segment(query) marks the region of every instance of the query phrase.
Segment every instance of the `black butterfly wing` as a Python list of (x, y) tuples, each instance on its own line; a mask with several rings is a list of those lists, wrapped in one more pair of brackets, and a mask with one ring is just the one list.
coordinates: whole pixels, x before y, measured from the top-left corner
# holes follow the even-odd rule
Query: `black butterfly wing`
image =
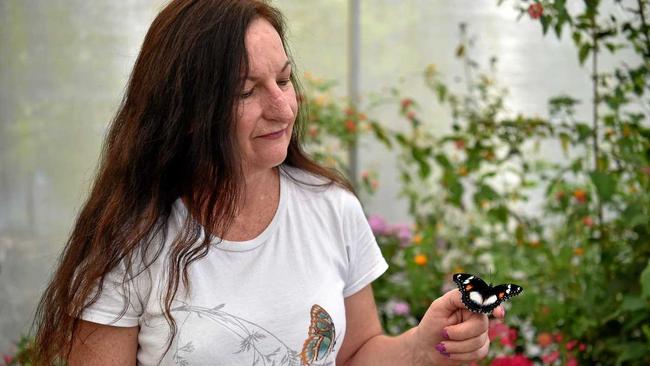
[(458, 273), (453, 276), (454, 281), (457, 285), (462, 295), (462, 300), (467, 309), (473, 312), (484, 313), (489, 313), (497, 307), (500, 303), (509, 299), (510, 297), (518, 295), (523, 290), (520, 286), (512, 284), (504, 284), (493, 287), (489, 285), (479, 277), (471, 274), (463, 273)]
[(504, 284), (493, 287), (494, 294), (496, 294), (499, 302), (507, 301), (511, 297), (519, 295), (523, 290), (523, 288), (517, 285), (513, 284)]
[(460, 291), (462, 296), (461, 298), (463, 303), (467, 308), (469, 310), (473, 312), (489, 312), (483, 303), (482, 299), (485, 298), (491, 294), (491, 287), (479, 277), (468, 273), (456, 273), (453, 277), (454, 281), (457, 285)]

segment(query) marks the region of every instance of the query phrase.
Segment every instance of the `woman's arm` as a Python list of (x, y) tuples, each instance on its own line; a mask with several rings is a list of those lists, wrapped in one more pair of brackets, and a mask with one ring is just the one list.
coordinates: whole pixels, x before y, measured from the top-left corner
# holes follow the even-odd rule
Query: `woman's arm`
[[(450, 291), (433, 301), (419, 325), (396, 337), (392, 337), (384, 335), (377, 315), (377, 311), (371, 286), (369, 285), (357, 293), (345, 299), (346, 319), (347, 324), (345, 337), (337, 356), (337, 363), (344, 366), (361, 365), (434, 365), (455, 364), (472, 361), (485, 357), (488, 353), (489, 341), (487, 333), (488, 321), (486, 314), (469, 313), (461, 302), (460, 292), (456, 290)], [(505, 314), (501, 306), (494, 311), (496, 317), (502, 318)]]
[(131, 365), (136, 365), (136, 356), (138, 345), (138, 337), (139, 327), (120, 327), (104, 325), (86, 321), (80, 319), (80, 324), (73, 338), (73, 342), (71, 352), (68, 360), (69, 366), (84, 365), (94, 366)]

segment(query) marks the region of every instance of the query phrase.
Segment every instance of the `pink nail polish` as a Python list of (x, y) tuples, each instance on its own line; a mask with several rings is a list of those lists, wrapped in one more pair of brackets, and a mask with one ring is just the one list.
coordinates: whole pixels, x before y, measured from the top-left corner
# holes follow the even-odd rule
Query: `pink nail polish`
[(442, 331), (442, 335), (443, 339), (449, 340), (450, 339), (448, 333), (446, 329), (443, 329)]
[(442, 354), (446, 353), (446, 349), (444, 345), (445, 344), (440, 343), (436, 345), (435, 348), (438, 352)]

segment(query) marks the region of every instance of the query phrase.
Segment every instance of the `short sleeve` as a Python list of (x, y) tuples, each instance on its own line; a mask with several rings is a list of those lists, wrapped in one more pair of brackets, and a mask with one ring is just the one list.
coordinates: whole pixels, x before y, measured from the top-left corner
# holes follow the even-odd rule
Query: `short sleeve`
[(380, 276), (387, 270), (388, 265), (382, 254), (359, 201), (353, 194), (346, 192), (344, 199), (343, 228), (346, 241), (346, 250), (348, 258), (348, 267), (347, 276), (343, 293), (343, 297), (349, 297), (371, 283)]
[(96, 302), (85, 308), (80, 317), (82, 319), (90, 322), (121, 327), (130, 327), (139, 325), (139, 319), (143, 312), (150, 287), (150, 272), (147, 270), (143, 271), (136, 275), (128, 274), (125, 276), (126, 271), (123, 263), (106, 275), (102, 286), (102, 290)]

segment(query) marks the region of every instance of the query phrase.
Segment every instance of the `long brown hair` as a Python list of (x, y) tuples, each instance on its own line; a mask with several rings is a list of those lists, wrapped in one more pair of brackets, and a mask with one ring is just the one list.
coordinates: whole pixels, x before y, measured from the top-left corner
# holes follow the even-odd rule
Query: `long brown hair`
[[(248, 71), (245, 34), (250, 21), (260, 17), (269, 21), (279, 34), (287, 52), (283, 18), (280, 12), (262, 0), (175, 0), (168, 4), (153, 21), (134, 66), (123, 100), (112, 122), (103, 149), (98, 171), (90, 194), (81, 210), (49, 285), (40, 301), (35, 318), (36, 334), (34, 354), (37, 364), (52, 364), (56, 358), (67, 358), (83, 310), (99, 298), (107, 274), (124, 265), (122, 286), (126, 288), (135, 271), (146, 269), (160, 255), (173, 203), (180, 197), (186, 198), (190, 207), (201, 210), (203, 225), (222, 237), (230, 226), (243, 194), (243, 175), (235, 137), (234, 107), (243, 86), (241, 75)], [(199, 241), (202, 227), (193, 220), (187, 220), (169, 249), (166, 270), (169, 278), (163, 300), (164, 312), (171, 331), (167, 350), (176, 331), (176, 324), (171, 314), (171, 305), (181, 282), (188, 288), (188, 265), (207, 254), (210, 244), (210, 235)], [(351, 189), (349, 182), (338, 173), (317, 164), (304, 153), (300, 143), (304, 129), (305, 103), (301, 103), (284, 164), (297, 167), (328, 179), (331, 183)], [(299, 85), (294, 72), (292, 79), (299, 95)], [(124, 312), (129, 300), (124, 299)]]

